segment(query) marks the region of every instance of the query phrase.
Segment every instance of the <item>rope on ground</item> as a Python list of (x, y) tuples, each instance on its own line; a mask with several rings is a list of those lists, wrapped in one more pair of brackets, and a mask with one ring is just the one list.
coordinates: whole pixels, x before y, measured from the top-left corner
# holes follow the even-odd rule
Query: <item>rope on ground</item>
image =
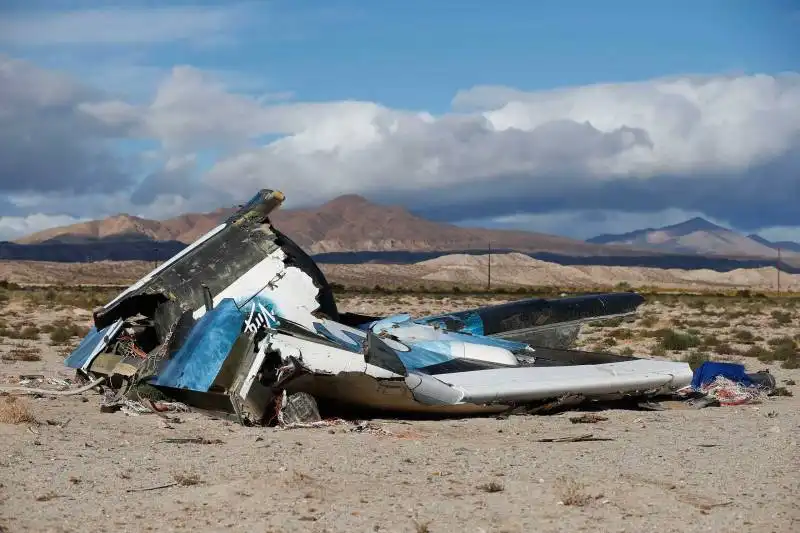
[(10, 387), (4, 386), (0, 386), (0, 392), (4, 392), (12, 394), (23, 395), (39, 395), (68, 396), (81, 394), (101, 384), (108, 378), (102, 377), (76, 389), (68, 390), (55, 390), (35, 388), (30, 388), (22, 386), (16, 386)]

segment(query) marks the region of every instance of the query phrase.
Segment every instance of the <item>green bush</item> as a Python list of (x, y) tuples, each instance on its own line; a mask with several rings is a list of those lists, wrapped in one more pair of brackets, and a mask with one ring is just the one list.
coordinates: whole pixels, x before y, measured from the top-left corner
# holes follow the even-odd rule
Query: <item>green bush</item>
[(699, 346), (701, 342), (700, 338), (695, 335), (684, 333), (680, 333), (673, 330), (668, 330), (661, 338), (660, 344), (665, 350), (682, 351), (686, 350), (690, 348)]

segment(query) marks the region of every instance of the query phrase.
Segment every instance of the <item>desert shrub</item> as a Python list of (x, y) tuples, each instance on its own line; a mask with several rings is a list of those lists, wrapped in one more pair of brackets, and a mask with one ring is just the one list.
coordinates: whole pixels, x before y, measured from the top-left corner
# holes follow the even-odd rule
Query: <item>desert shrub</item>
[(702, 338), (701, 346), (706, 347), (712, 347), (719, 346), (721, 343), (720, 339), (715, 335), (711, 334), (712, 335), (707, 335)]
[(800, 359), (795, 352), (793, 355), (787, 358), (782, 362), (781, 367), (785, 369), (795, 369), (800, 368)]
[(605, 320), (596, 320), (588, 324), (592, 327), (601, 328), (616, 328), (623, 324), (624, 319), (621, 317)]
[(648, 316), (643, 316), (639, 321), (639, 325), (640, 325), (645, 328), (650, 328), (654, 326), (657, 322), (657, 318), (656, 317), (651, 315), (646, 315)]
[(792, 317), (791, 313), (784, 311), (776, 310), (771, 311), (771, 317), (780, 325), (787, 325), (792, 321)]
[(667, 355), (666, 349), (660, 344), (655, 345), (651, 350), (651, 355), (657, 357), (663, 357)]
[(692, 350), (683, 357), (682, 361), (688, 363), (691, 369), (693, 370), (699, 367), (704, 362), (708, 361), (709, 359), (708, 355), (704, 353), (697, 351)]
[(795, 347), (793, 342), (790, 344), (786, 344), (786, 343), (778, 345), (774, 348), (772, 355), (772, 359), (778, 361), (785, 361), (797, 358), (797, 351)]
[(667, 334), (673, 330), (666, 328), (659, 328), (661, 329), (645, 330), (641, 332), (640, 331), (640, 335), (644, 337), (659, 338), (663, 337)]
[(707, 301), (702, 299), (697, 299), (699, 300), (691, 300), (687, 302), (687, 306), (693, 309), (701, 310), (707, 307), (708, 303)]
[(738, 352), (731, 344), (726, 342), (722, 342), (716, 346), (714, 351), (718, 354), (726, 354), (730, 355), (738, 353)]
[(619, 352), (620, 355), (627, 356), (633, 356), (634, 354), (634, 350), (629, 346), (622, 348)]
[(21, 339), (34, 340), (38, 339), (40, 331), (38, 327), (34, 326), (26, 326), (17, 330), (10, 330), (7, 336), (11, 338), (17, 339)]
[(743, 329), (739, 329), (734, 332), (733, 336), (736, 341), (743, 343), (750, 343), (754, 341), (755, 335), (751, 331)]
[(785, 336), (781, 337), (772, 338), (767, 341), (768, 345), (775, 347), (783, 345), (787, 345), (794, 346), (794, 340), (790, 337)]
[(616, 339), (629, 339), (633, 337), (633, 330), (624, 328), (620, 328), (610, 331), (608, 335)]
[(747, 357), (757, 358), (760, 360), (764, 360), (765, 357), (771, 356), (771, 352), (765, 348), (757, 345), (753, 345), (741, 354)]
[(84, 337), (88, 332), (89, 328), (84, 326), (80, 326), (68, 320), (63, 319), (53, 323), (49, 335), (52, 344), (64, 344), (74, 337)]
[(695, 335), (684, 333), (680, 333), (673, 330), (670, 330), (661, 337), (661, 346), (666, 350), (683, 351), (693, 347), (699, 346), (701, 342), (700, 338)]

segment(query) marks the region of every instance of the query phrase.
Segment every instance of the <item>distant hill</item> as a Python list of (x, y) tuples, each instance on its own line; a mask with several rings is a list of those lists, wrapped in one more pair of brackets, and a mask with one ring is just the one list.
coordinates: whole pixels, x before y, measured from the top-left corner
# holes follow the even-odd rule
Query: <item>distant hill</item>
[(770, 241), (756, 234), (751, 234), (747, 237), (753, 240), (771, 248), (777, 251), (779, 249), (783, 251), (787, 251), (796, 253), (800, 253), (800, 243), (789, 241)]
[(656, 228), (648, 228), (621, 234), (605, 234), (587, 240), (588, 243), (610, 245), (623, 245), (671, 253), (729, 256), (738, 257), (742, 256), (771, 258), (776, 256), (776, 252), (772, 244), (761, 238), (755, 239), (751, 236), (746, 236), (727, 228), (712, 223), (700, 217), (697, 217), (678, 224)]
[[(402, 207), (375, 204), (358, 195), (344, 195), (315, 208), (279, 210), (271, 217), (278, 228), (312, 253), (367, 251), (431, 251), (485, 249), (489, 246), (520, 251), (540, 251), (584, 255), (632, 254), (630, 250), (601, 246), (563, 237), (531, 232), (468, 228), (433, 222), (414, 215)], [(122, 214), (103, 219), (50, 229), (18, 239), (16, 244), (41, 244), (45, 243), (78, 244), (119, 241), (176, 241), (188, 244), (217, 225), (237, 208), (230, 207), (207, 213), (187, 214), (165, 220), (153, 220)]]
[[(521, 252), (535, 258), (564, 265), (615, 265), (694, 269), (705, 268), (720, 271), (774, 265), (774, 251), (766, 245), (751, 241), (770, 253), (769, 258), (741, 253), (741, 247), (707, 247), (718, 254), (699, 255), (695, 248), (685, 245), (660, 248), (641, 235), (650, 232), (672, 230), (673, 234), (710, 235), (730, 240), (740, 235), (700, 219), (658, 230), (643, 230), (619, 236), (601, 236), (589, 242), (533, 232), (468, 228), (426, 220), (401, 207), (375, 204), (358, 195), (344, 195), (315, 208), (279, 210), (272, 217), (274, 224), (322, 263), (409, 263), (452, 253), (481, 254), (490, 248), (498, 253)], [(10, 243), (0, 242), (0, 259), (69, 262), (144, 260), (165, 260), (228, 217), (237, 207), (227, 207), (208, 213), (189, 213), (165, 220), (151, 220), (124, 214), (98, 220), (45, 230)], [(791, 269), (799, 267), (787, 256), (784, 262)], [(730, 258), (721, 252), (735, 250)]]
[(123, 214), (117, 215), (103, 219), (47, 229), (16, 240), (16, 244), (67, 243), (75, 244), (102, 241), (126, 240), (176, 241), (190, 243), (216, 226), (225, 218), (235, 211), (233, 207), (206, 213), (193, 213), (181, 215), (167, 220), (159, 221)]

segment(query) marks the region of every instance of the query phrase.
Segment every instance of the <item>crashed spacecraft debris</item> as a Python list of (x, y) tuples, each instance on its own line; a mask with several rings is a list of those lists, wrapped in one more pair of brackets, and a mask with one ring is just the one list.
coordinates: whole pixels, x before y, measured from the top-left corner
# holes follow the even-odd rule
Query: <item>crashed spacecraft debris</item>
[[(269, 216), (285, 199), (281, 192), (263, 189), (225, 221), (94, 312), (94, 327), (64, 362), (90, 380), (103, 379), (113, 394), (107, 402), (158, 398), (229, 416), (244, 424), (271, 424), (283, 419), (281, 411), (292, 404), (292, 398), (313, 398), (320, 407), (333, 404), (400, 414), (427, 413), (460, 415), (505, 412), (570, 396), (588, 401), (626, 397), (645, 397), (674, 391), (691, 383), (693, 374), (688, 364), (571, 350), (582, 323), (633, 315), (644, 299), (636, 293), (607, 293), (555, 299), (534, 298), (436, 316), (369, 316), (338, 311), (331, 287), (314, 261), (294, 242), (272, 225)], [(314, 412), (317, 405), (295, 402)]]

